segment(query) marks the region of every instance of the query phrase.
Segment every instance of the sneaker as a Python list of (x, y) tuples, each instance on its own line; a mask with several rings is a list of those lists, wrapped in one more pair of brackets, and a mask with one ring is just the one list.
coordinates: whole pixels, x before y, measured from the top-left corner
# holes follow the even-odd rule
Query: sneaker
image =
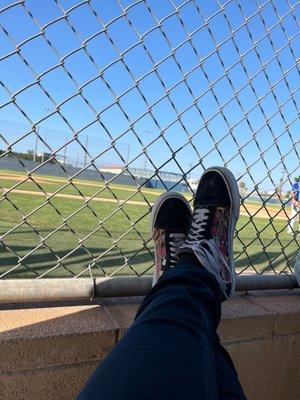
[(228, 298), (233, 294), (235, 287), (235, 276), (233, 254), (233, 239), (235, 226), (239, 216), (240, 202), (240, 198), (237, 183), (232, 173), (227, 169), (223, 167), (213, 167), (206, 170), (200, 179), (194, 200), (194, 210), (190, 227), (184, 243), (179, 249), (177, 255), (184, 253), (192, 253), (198, 259), (199, 263), (211, 273), (216, 278), (225, 297)]
[(159, 196), (154, 203), (152, 210), (152, 218), (151, 225), (152, 235), (155, 245), (155, 267), (153, 279), (153, 285), (155, 284), (164, 271), (173, 266), (177, 263), (177, 249), (183, 244), (190, 225), (192, 212), (189, 203), (183, 195), (170, 191)]

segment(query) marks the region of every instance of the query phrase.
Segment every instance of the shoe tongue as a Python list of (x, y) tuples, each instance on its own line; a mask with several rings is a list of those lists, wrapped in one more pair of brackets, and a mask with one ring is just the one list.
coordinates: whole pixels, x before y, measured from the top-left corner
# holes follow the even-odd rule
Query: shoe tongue
[(208, 209), (210, 211), (215, 208), (216, 208), (216, 206), (212, 204), (200, 204), (198, 205), (194, 208), (199, 209)]
[(178, 229), (173, 229), (167, 228), (169, 229), (165, 229), (166, 235), (170, 236), (172, 234), (187, 234), (187, 230), (176, 228)]
[(224, 204), (216, 204), (218, 205), (211, 203), (207, 203), (203, 204), (195, 204), (194, 207), (196, 209), (208, 209), (210, 212), (218, 208), (227, 208), (229, 207)]
[(159, 223), (157, 223), (157, 227), (166, 231), (166, 232), (175, 233), (177, 232), (182, 233), (186, 233), (187, 230), (189, 225), (188, 223), (185, 224), (179, 223), (178, 219), (174, 218), (170, 218), (169, 220), (163, 220)]
[(171, 234), (172, 233), (184, 233), (186, 234), (188, 230), (189, 224), (184, 224), (187, 226), (183, 226), (183, 224), (179, 224), (177, 219), (171, 219), (166, 222), (167, 221), (162, 221), (162, 223), (157, 223), (157, 227), (160, 229), (162, 229), (167, 233)]

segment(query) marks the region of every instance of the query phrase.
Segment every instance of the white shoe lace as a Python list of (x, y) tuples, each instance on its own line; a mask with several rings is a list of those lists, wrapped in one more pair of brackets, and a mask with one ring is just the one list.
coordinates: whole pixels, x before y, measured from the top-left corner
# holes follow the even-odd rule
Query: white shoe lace
[(226, 291), (226, 285), (233, 281), (231, 269), (226, 258), (219, 249), (218, 238), (208, 239), (204, 239), (203, 235), (207, 222), (209, 210), (205, 208), (199, 208), (194, 211), (192, 222), (189, 232), (179, 252), (187, 250), (192, 251), (199, 261), (202, 266), (215, 277), (218, 282), (220, 287), (226, 298), (228, 298)]
[(183, 233), (171, 233), (170, 236), (170, 262), (171, 266), (173, 266), (177, 263), (178, 259), (177, 256), (177, 252), (180, 246), (181, 246), (184, 244), (186, 235)]
[(191, 249), (197, 258), (202, 266), (215, 277), (219, 284), (222, 291), (227, 299), (226, 290), (226, 285), (233, 281), (232, 272), (224, 255), (220, 251), (217, 244), (215, 239), (202, 239), (198, 244), (185, 245), (182, 247)]
[(203, 239), (203, 233), (205, 229), (207, 222), (209, 210), (205, 208), (199, 208), (194, 211), (190, 229), (185, 241), (185, 244), (194, 244), (202, 239)]

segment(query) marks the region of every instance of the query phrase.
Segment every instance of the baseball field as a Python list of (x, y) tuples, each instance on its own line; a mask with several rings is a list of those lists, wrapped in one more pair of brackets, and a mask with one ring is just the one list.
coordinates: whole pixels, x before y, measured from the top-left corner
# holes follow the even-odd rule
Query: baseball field
[[(75, 179), (71, 181), (53, 176), (35, 175), (31, 178), (24, 174), (6, 170), (0, 170), (0, 186), (2, 194), (0, 201), (0, 233), (2, 240), (0, 247), (1, 257), (0, 276), (7, 278), (61, 277), (84, 276), (104, 276), (114, 274), (137, 274), (150, 273), (153, 265), (153, 244), (149, 233), (150, 210), (152, 204), (161, 192), (157, 190), (118, 185), (113, 183), (106, 185), (102, 182)], [(280, 271), (293, 265), (299, 246), (296, 237), (287, 234), (287, 215), (290, 209), (282, 209), (276, 205), (266, 205), (262, 209), (262, 204), (246, 202), (242, 205), (234, 247), (237, 271), (248, 273), (269, 271), (273, 269)]]

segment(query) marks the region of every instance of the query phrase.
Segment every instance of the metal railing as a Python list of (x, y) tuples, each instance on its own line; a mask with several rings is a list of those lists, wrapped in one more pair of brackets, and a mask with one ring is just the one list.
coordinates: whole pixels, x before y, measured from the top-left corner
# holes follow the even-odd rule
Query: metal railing
[(152, 204), (162, 190), (181, 190), (191, 201), (197, 180), (205, 168), (212, 165), (226, 165), (237, 177), (241, 195), (242, 208), (235, 239), (236, 272), (240, 275), (291, 275), (299, 246), (297, 216), (291, 220), (290, 205), (292, 184), (299, 174), (299, 114), (300, 92), (299, 52), (300, 1), (278, 1), (236, 0), (203, 2), (196, 0), (133, 1), (118, 0), (111, 2), (52, 0), (47, 8), (39, 2), (5, 1), (0, 13), (0, 188), (0, 238), (1, 258), (0, 277), (4, 280), (30, 278), (96, 278), (150, 275), (154, 262), (149, 220)]

